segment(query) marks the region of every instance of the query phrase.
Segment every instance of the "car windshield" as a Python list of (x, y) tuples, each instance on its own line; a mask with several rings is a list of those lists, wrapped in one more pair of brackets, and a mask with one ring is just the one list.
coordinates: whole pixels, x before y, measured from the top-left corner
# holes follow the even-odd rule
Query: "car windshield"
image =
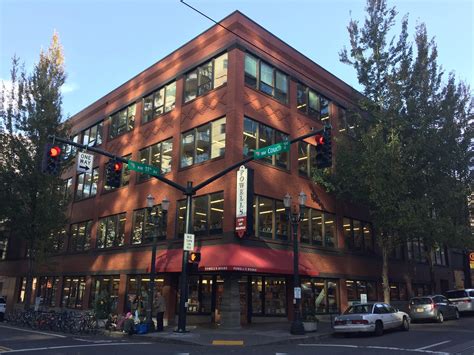
[(367, 314), (371, 313), (372, 309), (372, 305), (366, 305), (354, 305), (348, 308), (344, 313), (345, 314)]
[(432, 302), (433, 301), (429, 298), (414, 298), (410, 300), (410, 304), (413, 305), (418, 305), (431, 304)]
[(451, 299), (467, 297), (467, 295), (466, 291), (462, 290), (456, 290), (454, 291), (448, 291), (446, 294), (449, 299)]

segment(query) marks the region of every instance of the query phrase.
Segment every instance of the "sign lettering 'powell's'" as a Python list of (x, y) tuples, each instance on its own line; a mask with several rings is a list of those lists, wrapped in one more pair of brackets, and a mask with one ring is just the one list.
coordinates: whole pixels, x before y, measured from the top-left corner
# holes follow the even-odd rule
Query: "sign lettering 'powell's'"
[(248, 174), (248, 170), (245, 166), (241, 166), (237, 172), (237, 187), (236, 210), (236, 225), (235, 229), (240, 238), (242, 238), (247, 228), (247, 196)]
[(160, 174), (160, 169), (157, 167), (141, 163), (135, 161), (129, 160), (128, 163), (128, 168), (131, 170), (150, 175), (155, 176), (161, 175)]
[(254, 159), (260, 159), (269, 156), (282, 153), (284, 152), (288, 152), (290, 149), (290, 142), (288, 141), (283, 141), (266, 147), (255, 150), (254, 151)]

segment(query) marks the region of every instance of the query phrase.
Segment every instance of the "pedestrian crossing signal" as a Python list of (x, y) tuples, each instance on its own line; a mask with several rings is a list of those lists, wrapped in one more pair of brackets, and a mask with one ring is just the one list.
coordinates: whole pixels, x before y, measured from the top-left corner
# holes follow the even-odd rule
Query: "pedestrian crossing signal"
[(196, 264), (200, 262), (201, 258), (201, 253), (199, 252), (191, 252), (189, 253), (188, 262), (191, 263)]

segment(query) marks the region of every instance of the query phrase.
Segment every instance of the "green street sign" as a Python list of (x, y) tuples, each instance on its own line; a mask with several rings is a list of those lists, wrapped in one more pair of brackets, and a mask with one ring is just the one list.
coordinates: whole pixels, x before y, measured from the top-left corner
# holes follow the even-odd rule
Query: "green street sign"
[(130, 160), (128, 162), (128, 168), (135, 171), (146, 174), (154, 176), (156, 176), (160, 175), (160, 169), (157, 167), (149, 165), (134, 161)]
[(262, 148), (258, 149), (253, 152), (254, 154), (254, 159), (260, 159), (269, 156), (282, 153), (283, 152), (288, 152), (290, 149), (290, 142), (288, 141), (284, 141)]

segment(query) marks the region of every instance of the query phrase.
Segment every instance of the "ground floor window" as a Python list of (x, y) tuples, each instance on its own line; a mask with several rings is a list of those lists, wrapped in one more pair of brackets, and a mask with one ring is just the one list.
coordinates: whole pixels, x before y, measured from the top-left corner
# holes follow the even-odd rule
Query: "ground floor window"
[(57, 289), (59, 282), (59, 277), (49, 276), (49, 277), (45, 276), (41, 278), (40, 276), (37, 291), (37, 296), (42, 298), (41, 304), (45, 306), (56, 307), (56, 301)]
[(249, 276), (251, 279), (251, 290), (250, 288), (252, 304), (252, 315), (259, 316), (286, 316), (287, 312), (286, 291), (286, 282), (285, 278), (281, 277), (253, 276)]
[[(146, 317), (146, 308), (148, 300), (148, 294), (150, 279), (149, 275), (130, 275), (127, 284), (127, 291), (126, 298), (125, 307), (124, 311), (127, 312), (131, 311), (133, 313), (137, 312), (140, 317)], [(159, 275), (155, 279), (154, 294), (158, 291), (162, 292), (164, 282), (164, 278)]]
[(407, 288), (405, 283), (390, 283), (390, 300), (393, 301), (404, 301), (408, 299), (407, 294)]
[(414, 283), (413, 283), (412, 287), (413, 295), (414, 297), (425, 296), (430, 294), (431, 292), (430, 287), (428, 284)]
[(361, 295), (365, 294), (367, 298), (367, 301), (377, 301), (377, 283), (374, 281), (349, 280), (348, 280), (346, 280), (346, 284), (347, 296), (348, 301), (355, 301), (362, 302)]
[(335, 313), (339, 312), (338, 287), (338, 281), (333, 279), (311, 278), (302, 278), (301, 284), (302, 292), (302, 310), (303, 318), (306, 319), (310, 318), (316, 314)]
[(212, 301), (213, 287), (215, 283), (215, 277), (209, 275), (205, 275), (199, 276), (196, 275), (189, 278), (189, 295), (188, 314), (211, 314), (212, 308)]
[(120, 279), (119, 275), (114, 276), (97, 276), (92, 278), (89, 304), (89, 308), (93, 308), (96, 313), (97, 317), (102, 319), (107, 317), (110, 313), (117, 313), (118, 298)]
[(17, 302), (19, 303), (23, 303), (25, 301), (26, 287), (26, 277), (21, 277), (19, 281), (19, 285)]
[(82, 309), (83, 300), (85, 291), (85, 284), (86, 286), (85, 276), (80, 276), (78, 277), (64, 277), (63, 287), (62, 294), (62, 305), (67, 308), (73, 308)]

